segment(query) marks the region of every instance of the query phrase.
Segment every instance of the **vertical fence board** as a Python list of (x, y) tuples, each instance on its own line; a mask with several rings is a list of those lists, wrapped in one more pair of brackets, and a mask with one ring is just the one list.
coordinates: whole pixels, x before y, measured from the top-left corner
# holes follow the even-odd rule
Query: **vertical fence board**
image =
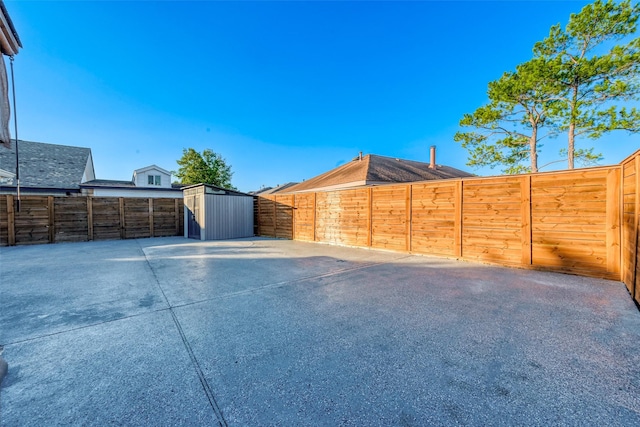
[(616, 168), (608, 171), (606, 186), (606, 244), (607, 272), (613, 275), (620, 275), (621, 252), (620, 237), (621, 226), (620, 221), (621, 210), (620, 201), (620, 168)]
[(119, 215), (120, 221), (119, 219), (120, 231), (120, 236), (121, 240), (126, 238), (125, 227), (125, 209), (124, 200), (121, 196), (119, 199)]
[(412, 250), (412, 185), (407, 185), (405, 189), (406, 196), (405, 197), (405, 216), (406, 214), (405, 224), (406, 228), (405, 233), (406, 242), (405, 243), (405, 250), (409, 252)]
[(634, 296), (636, 303), (640, 304), (640, 152), (635, 155), (635, 209), (635, 234), (634, 243), (635, 253), (634, 262), (635, 266), (634, 273), (635, 278), (634, 282), (635, 292), (631, 294)]
[(55, 215), (54, 200), (53, 196), (47, 196), (48, 212), (48, 218), (49, 222), (48, 227), (48, 243), (54, 243), (55, 239), (55, 222), (54, 224)]
[(464, 187), (463, 186), (463, 181), (461, 180), (456, 182), (455, 186), (454, 199), (454, 256), (459, 257), (463, 257), (462, 246), (462, 233), (463, 229), (462, 212), (463, 206), (462, 204)]
[(148, 202), (149, 222), (149, 231), (150, 237), (154, 237), (154, 207), (153, 198), (149, 198)]
[(8, 231), (8, 237), (7, 239), (8, 245), (12, 246), (16, 244), (15, 222), (14, 195), (7, 195), (6, 199), (7, 201), (7, 209)]
[(367, 193), (367, 213), (366, 220), (367, 246), (370, 247), (372, 246), (372, 211), (373, 195), (372, 197), (373, 188), (368, 188)]
[(531, 176), (523, 176), (521, 182), (521, 224), (522, 228), (521, 243), (522, 248), (521, 261), (522, 265), (532, 265), (532, 248), (531, 241), (532, 237), (531, 230)]
[(87, 200), (87, 222), (88, 220), (87, 228), (88, 240), (94, 240), (93, 233), (93, 197), (88, 197)]

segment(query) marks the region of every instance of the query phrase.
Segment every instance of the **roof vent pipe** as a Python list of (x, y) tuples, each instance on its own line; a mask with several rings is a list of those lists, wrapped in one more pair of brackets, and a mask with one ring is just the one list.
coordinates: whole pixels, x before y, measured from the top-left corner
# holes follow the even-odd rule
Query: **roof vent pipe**
[(436, 146), (434, 145), (433, 144), (430, 148), (430, 161), (429, 168), (431, 169), (435, 169), (436, 167)]
[(363, 158), (362, 154), (362, 151), (360, 151), (359, 154), (359, 159), (361, 162)]

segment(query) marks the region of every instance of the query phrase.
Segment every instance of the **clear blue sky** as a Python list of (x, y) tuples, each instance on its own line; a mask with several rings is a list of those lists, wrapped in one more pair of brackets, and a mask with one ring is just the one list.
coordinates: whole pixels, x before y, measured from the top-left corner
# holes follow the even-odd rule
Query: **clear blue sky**
[[(571, 12), (578, 12), (588, 1), (419, 2), (134, 2), (56, 1), (38, 2), (4, 1), (25, 47), (15, 58), (18, 105), (19, 135), (21, 139), (92, 148), (97, 178), (130, 179), (133, 170), (152, 164), (174, 171), (184, 148), (211, 149), (221, 154), (233, 168), (233, 184), (243, 191), (311, 178), (355, 157), (360, 152), (427, 161), (430, 145), (437, 145), (437, 162), (484, 175), (499, 174), (499, 170), (474, 170), (466, 167), (466, 152), (452, 139), (461, 117), (485, 103), (487, 83), (531, 57), (533, 44), (547, 35), (551, 24), (566, 23)], [(619, 133), (596, 143), (581, 141), (582, 146), (593, 144), (604, 156), (603, 164), (615, 164), (640, 147), (640, 137)], [(565, 142), (563, 137), (545, 144), (540, 164), (553, 160)]]

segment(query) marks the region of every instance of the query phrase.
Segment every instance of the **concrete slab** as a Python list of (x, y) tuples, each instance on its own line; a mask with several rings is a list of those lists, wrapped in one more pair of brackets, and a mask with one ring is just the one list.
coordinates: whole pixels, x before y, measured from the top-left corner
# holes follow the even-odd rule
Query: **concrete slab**
[(408, 255), (388, 252), (363, 250), (282, 240), (274, 244), (274, 240), (254, 238), (229, 240), (220, 242), (205, 242), (191, 241), (185, 244), (183, 239), (174, 240), (177, 244), (170, 244), (163, 241), (155, 245), (153, 239), (146, 241), (140, 240), (149, 261), (171, 305), (176, 306), (215, 298), (237, 292), (248, 291), (268, 285), (324, 274), (407, 257)]
[[(565, 275), (502, 268), (443, 259), (279, 240), (257, 239), (200, 243), (179, 238), (0, 248), (0, 340), (10, 371), (0, 387), (0, 425), (213, 425), (545, 425), (549, 424), (640, 425), (640, 314), (621, 283)], [(59, 265), (75, 264), (87, 274), (66, 273)], [(56, 321), (33, 321), (34, 313), (45, 313)], [(80, 314), (74, 321), (62, 320), (64, 310)]]
[(87, 326), (168, 307), (155, 281), (140, 245), (135, 240), (121, 241), (89, 242), (69, 244), (26, 246), (3, 248), (0, 252), (0, 268), (2, 275), (0, 290), (2, 300), (0, 314), (0, 343), (14, 342)]
[(0, 422), (6, 426), (41, 425), (214, 425), (216, 420), (181, 340), (169, 311), (165, 310), (140, 316), (132, 317), (6, 346), (6, 354), (10, 361), (9, 374), (2, 385)]

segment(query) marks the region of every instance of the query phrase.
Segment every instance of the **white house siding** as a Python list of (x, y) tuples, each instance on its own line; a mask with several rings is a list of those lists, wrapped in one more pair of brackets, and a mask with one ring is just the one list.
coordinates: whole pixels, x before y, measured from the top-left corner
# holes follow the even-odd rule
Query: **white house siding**
[(214, 240), (246, 237), (250, 237), (254, 235), (253, 222), (253, 198), (245, 196), (217, 195), (213, 195), (207, 194), (205, 198), (204, 220), (202, 228), (202, 232), (205, 240)]
[(93, 197), (120, 197), (143, 198), (169, 198), (182, 199), (183, 195), (182, 191), (145, 190), (138, 190), (140, 189), (133, 190), (123, 189), (93, 188)]
[[(151, 169), (147, 170), (144, 170), (140, 172), (136, 171), (135, 180), (135, 185), (138, 187), (146, 187), (167, 188), (171, 188), (171, 175), (156, 169)], [(148, 184), (148, 176), (155, 176), (160, 174), (161, 178), (161, 185), (157, 186)]]

